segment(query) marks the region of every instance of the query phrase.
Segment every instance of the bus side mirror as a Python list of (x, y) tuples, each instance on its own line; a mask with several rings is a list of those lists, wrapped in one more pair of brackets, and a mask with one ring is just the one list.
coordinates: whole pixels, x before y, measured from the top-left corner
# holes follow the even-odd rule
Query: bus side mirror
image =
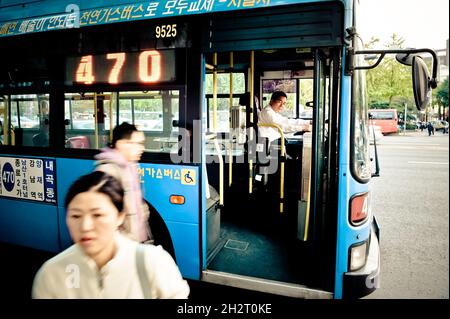
[[(353, 70), (372, 69), (379, 65), (386, 54), (396, 54), (396, 60), (401, 63), (412, 67), (412, 71), (413, 89), (416, 107), (420, 111), (425, 109), (431, 98), (431, 89), (435, 89), (437, 86), (438, 57), (434, 51), (429, 49), (395, 49), (391, 50), (366, 50), (358, 51), (348, 50), (350, 59), (351, 60), (352, 55), (359, 54), (369, 55), (370, 54), (379, 54), (378, 62), (368, 66), (355, 66), (351, 63), (348, 63), (347, 70), (350, 75)], [(420, 53), (428, 53), (432, 55), (432, 77), (430, 77), (426, 64), (421, 57), (416, 54)]]
[(425, 63), (421, 57), (417, 55), (408, 53), (401, 53), (396, 55), (396, 60), (401, 63), (408, 66), (412, 66), (412, 72), (413, 88), (415, 103), (418, 110), (424, 110), (428, 104), (431, 96), (431, 81), (430, 77), (429, 72)]
[(425, 109), (429, 102), (431, 97), (431, 86), (429, 73), (426, 65), (422, 58), (418, 56), (414, 56), (412, 60), (412, 72), (413, 88), (415, 103), (418, 110), (420, 111)]
[(396, 60), (400, 63), (408, 66), (412, 66), (413, 62), (414, 54), (406, 53), (400, 53), (396, 55)]

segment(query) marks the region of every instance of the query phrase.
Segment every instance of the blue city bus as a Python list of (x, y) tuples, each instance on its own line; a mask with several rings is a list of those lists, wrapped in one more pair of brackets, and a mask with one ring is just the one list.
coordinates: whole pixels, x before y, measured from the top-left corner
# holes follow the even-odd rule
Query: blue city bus
[[(7, 0), (0, 3), (0, 118), (1, 122), (0, 149), (0, 241), (56, 254), (72, 244), (65, 222), (64, 199), (70, 184), (81, 175), (94, 170), (94, 156), (111, 141), (113, 127), (125, 121), (136, 124), (145, 134), (145, 149), (139, 170), (144, 197), (151, 211), (150, 222), (155, 238), (175, 259), (184, 278), (280, 295), (304, 298), (354, 298), (366, 295), (377, 289), (380, 270), (379, 226), (371, 210), (370, 180), (375, 175), (371, 163), (364, 70), (370, 67), (363, 57), (376, 53), (380, 59), (391, 53), (403, 54), (399, 61), (412, 66), (416, 103), (420, 109), (427, 104), (430, 87), (435, 87), (435, 62), (431, 79), (418, 53), (434, 53), (428, 49), (416, 50), (364, 51), (357, 30), (358, 1), (281, 0), (65, 1)], [(312, 122), (312, 132), (285, 134), (274, 124), (281, 137), (279, 145), (270, 144), (259, 133), (258, 113), (269, 101), (271, 94), (280, 89), (289, 96), (284, 114), (292, 120), (305, 119)], [(295, 146), (300, 152), (295, 157), (285, 151)]]

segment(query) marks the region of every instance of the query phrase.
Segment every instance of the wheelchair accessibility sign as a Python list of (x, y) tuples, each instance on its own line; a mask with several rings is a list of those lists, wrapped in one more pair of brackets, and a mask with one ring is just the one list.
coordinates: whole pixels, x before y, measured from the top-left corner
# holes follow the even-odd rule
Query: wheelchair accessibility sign
[(191, 169), (182, 169), (181, 172), (181, 184), (186, 185), (192, 185), (192, 186), (196, 185), (196, 171)]

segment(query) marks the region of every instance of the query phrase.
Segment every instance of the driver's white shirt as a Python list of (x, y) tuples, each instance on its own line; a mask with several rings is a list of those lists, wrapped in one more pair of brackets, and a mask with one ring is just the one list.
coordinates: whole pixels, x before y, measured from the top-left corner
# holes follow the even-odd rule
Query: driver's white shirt
[[(299, 119), (290, 119), (274, 111), (270, 105), (267, 105), (258, 115), (258, 123), (263, 124), (276, 124), (282, 129), (283, 133), (287, 133), (306, 130), (306, 125), (309, 125), (310, 121)], [(268, 127), (264, 127), (258, 126), (260, 136), (268, 138), (270, 142), (280, 138), (281, 136), (276, 128)]]

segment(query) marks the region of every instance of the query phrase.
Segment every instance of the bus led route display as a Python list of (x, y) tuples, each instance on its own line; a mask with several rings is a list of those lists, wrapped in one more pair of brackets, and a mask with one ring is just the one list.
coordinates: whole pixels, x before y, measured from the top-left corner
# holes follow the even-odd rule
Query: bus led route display
[(175, 65), (175, 50), (169, 50), (159, 51), (155, 50), (149, 50), (140, 52), (121, 52), (98, 55), (87, 55), (79, 57), (68, 57), (66, 61), (66, 72), (65, 85), (88, 85), (96, 83), (106, 83), (113, 84), (136, 83), (172, 82), (176, 80)]
[(55, 170), (56, 172), (55, 161), (51, 159), (24, 158), (0, 157), (0, 170), (1, 174), (0, 191), (0, 196), (20, 199), (24, 199), (49, 203), (56, 204), (56, 191)]

